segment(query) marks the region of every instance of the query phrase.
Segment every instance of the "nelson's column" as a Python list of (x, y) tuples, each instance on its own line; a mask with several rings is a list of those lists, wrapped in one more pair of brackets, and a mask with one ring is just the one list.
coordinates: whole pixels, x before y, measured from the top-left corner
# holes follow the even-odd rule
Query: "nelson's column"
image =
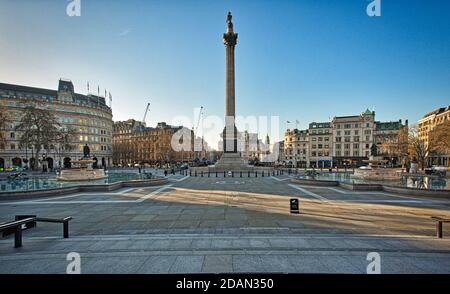
[(226, 82), (225, 105), (225, 128), (223, 134), (223, 149), (224, 153), (237, 153), (237, 130), (235, 126), (235, 72), (234, 53), (237, 42), (238, 35), (234, 33), (231, 12), (228, 12), (227, 21), (227, 32), (223, 34), (223, 41), (226, 48)]
[(213, 168), (213, 170), (220, 171), (242, 171), (250, 169), (246, 162), (242, 159), (238, 149), (238, 133), (235, 124), (235, 74), (234, 51), (237, 41), (238, 36), (233, 30), (232, 16), (229, 11), (227, 19), (227, 32), (223, 34), (223, 41), (226, 48), (226, 80), (225, 103), (225, 127), (223, 133), (223, 155)]

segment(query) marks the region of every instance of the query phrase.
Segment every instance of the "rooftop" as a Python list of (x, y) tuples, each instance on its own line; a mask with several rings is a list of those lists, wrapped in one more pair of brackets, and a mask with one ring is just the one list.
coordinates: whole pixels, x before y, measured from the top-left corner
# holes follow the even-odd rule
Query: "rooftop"
[(60, 79), (58, 85), (58, 90), (47, 89), (27, 86), (12, 84), (0, 83), (0, 91), (7, 91), (9, 95), (15, 96), (17, 97), (26, 96), (26, 98), (43, 99), (47, 99), (51, 98), (56, 100), (59, 92), (67, 92), (72, 94), (72, 97), (75, 103), (98, 105), (109, 108), (106, 104), (105, 97), (90, 94), (86, 95), (77, 93), (75, 93), (73, 84), (70, 80), (66, 80)]

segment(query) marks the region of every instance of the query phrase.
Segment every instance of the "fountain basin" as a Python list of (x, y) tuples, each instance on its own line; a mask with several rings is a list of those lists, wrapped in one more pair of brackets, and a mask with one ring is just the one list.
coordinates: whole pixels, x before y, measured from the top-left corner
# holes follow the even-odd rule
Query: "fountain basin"
[(102, 169), (98, 169), (78, 168), (71, 168), (73, 169), (69, 169), (61, 170), (60, 174), (57, 177), (58, 180), (63, 181), (87, 181), (103, 179), (107, 177), (104, 170)]

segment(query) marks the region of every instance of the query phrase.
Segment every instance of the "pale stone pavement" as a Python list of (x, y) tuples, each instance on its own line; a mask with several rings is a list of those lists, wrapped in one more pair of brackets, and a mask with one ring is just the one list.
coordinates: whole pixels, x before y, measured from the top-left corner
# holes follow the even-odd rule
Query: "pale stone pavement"
[[(42, 217), (73, 217), (70, 227), (71, 239), (62, 239), (61, 225), (39, 223), (37, 228), (24, 232), (24, 247), (17, 249), (13, 248), (13, 237), (0, 240), (0, 273), (66, 273), (66, 253), (80, 252), (82, 273), (130, 273), (269, 272), (356, 273), (365, 273), (368, 262), (365, 258), (369, 252), (380, 252), (382, 273), (450, 273), (450, 237), (439, 240), (434, 237), (434, 224), (429, 217), (433, 215), (450, 217), (450, 200), (403, 196), (377, 192), (356, 192), (335, 188), (302, 186), (291, 184), (287, 176), (258, 178), (186, 177), (170, 176), (171, 182), (165, 186), (133, 189), (129, 188), (108, 193), (87, 193), (23, 201), (0, 201), (0, 222), (12, 220), (16, 214), (35, 214)], [(289, 201), (291, 197), (299, 198), (301, 214), (295, 215), (289, 213)], [(450, 227), (445, 226), (444, 236), (450, 236)]]

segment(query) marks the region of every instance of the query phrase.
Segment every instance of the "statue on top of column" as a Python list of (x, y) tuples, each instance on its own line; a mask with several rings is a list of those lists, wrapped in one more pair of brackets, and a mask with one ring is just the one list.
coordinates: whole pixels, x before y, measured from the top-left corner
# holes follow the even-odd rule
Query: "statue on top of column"
[(228, 12), (227, 18), (228, 30), (229, 32), (233, 32), (233, 29), (232, 16), (231, 12)]

